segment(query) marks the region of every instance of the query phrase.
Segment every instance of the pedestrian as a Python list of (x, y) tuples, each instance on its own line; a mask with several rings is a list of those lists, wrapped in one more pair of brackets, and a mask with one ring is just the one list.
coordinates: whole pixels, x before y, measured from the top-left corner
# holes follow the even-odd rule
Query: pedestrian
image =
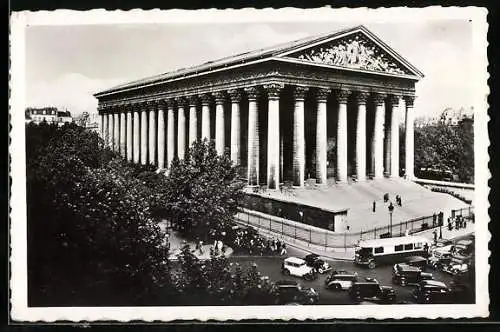
[(466, 228), (466, 220), (464, 217), (463, 224), (463, 228)]
[(452, 221), (450, 217), (449, 216), (447, 220), (448, 224), (448, 230), (451, 231), (453, 227), (452, 226)]
[(429, 247), (428, 243), (425, 243), (423, 247), (423, 249), (426, 255), (427, 253), (428, 255)]
[(287, 254), (286, 245), (287, 244), (283, 243), (281, 249), (281, 256), (283, 256)]
[(281, 252), (281, 248), (282, 244), (280, 240), (278, 240), (277, 243), (277, 251), (280, 252)]
[(433, 232), (434, 243), (436, 246), (437, 242), (437, 238), (438, 236), (437, 231), (435, 228)]
[(460, 216), (456, 218), (455, 221), (455, 229), (458, 230), (460, 225)]
[(385, 193), (383, 197), (385, 203), (386, 202), (389, 200), (389, 194), (387, 193)]
[(436, 226), (437, 214), (435, 213), (433, 213), (432, 220), (432, 227), (435, 227)]
[(372, 211), (375, 212), (376, 210), (376, 201), (373, 201), (372, 207)]

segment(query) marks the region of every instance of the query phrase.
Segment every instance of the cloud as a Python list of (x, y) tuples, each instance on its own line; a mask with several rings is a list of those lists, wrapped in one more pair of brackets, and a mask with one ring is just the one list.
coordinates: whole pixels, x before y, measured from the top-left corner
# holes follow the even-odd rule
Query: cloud
[(85, 111), (90, 112), (95, 112), (97, 108), (97, 99), (93, 98), (93, 93), (95, 93), (118, 84), (123, 83), (124, 79), (96, 79), (88, 77), (78, 73), (64, 73), (52, 81), (46, 82), (39, 82), (32, 86), (27, 88), (27, 99), (26, 103), (28, 107), (36, 107), (53, 106), (71, 111), (75, 115)]

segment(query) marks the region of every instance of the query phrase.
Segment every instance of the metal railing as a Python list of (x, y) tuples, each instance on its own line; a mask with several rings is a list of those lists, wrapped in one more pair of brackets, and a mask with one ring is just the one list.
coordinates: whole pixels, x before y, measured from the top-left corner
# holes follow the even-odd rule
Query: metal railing
[[(403, 236), (406, 234), (412, 234), (431, 229), (437, 228), (441, 225), (446, 224), (446, 221), (440, 224), (438, 215), (426, 216), (408, 220), (401, 222), (390, 225), (353, 232), (334, 232), (324, 229), (307, 225), (281, 218), (250, 210), (243, 209), (234, 217), (238, 223), (258, 228), (280, 236), (285, 236), (314, 245), (333, 248), (349, 248), (355, 246), (359, 240), (375, 239), (392, 236)], [(451, 214), (469, 216), (473, 215), (473, 207), (469, 207), (464, 209), (452, 210)]]

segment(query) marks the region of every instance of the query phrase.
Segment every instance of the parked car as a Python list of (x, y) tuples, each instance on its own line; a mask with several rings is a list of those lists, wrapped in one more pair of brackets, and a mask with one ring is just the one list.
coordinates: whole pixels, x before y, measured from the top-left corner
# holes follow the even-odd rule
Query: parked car
[(365, 282), (354, 282), (349, 291), (349, 296), (358, 303), (364, 300), (367, 301), (371, 301), (387, 303), (391, 303), (395, 301), (396, 297), (396, 292), (392, 287), (388, 286), (381, 286), (376, 279), (367, 278)]
[(275, 283), (271, 291), (276, 297), (274, 304), (292, 305), (313, 304), (317, 303), (319, 299), (319, 293), (313, 288), (305, 288), (299, 283), (295, 281), (287, 280), (282, 280)]
[(393, 265), (393, 272), (392, 281), (394, 284), (398, 284), (402, 286), (405, 286), (409, 284), (417, 284), (423, 280), (434, 279), (431, 273), (422, 272), (420, 268), (403, 263)]
[(305, 260), (295, 257), (289, 257), (283, 260), (282, 267), (282, 273), (286, 275), (290, 275), (300, 277), (306, 280), (313, 280), (317, 278), (317, 274), (314, 268), (307, 265)]
[(453, 260), (447, 265), (443, 266), (442, 270), (445, 272), (455, 276), (456, 275), (462, 274), (468, 272), (469, 269), (468, 264), (462, 263), (454, 263)]
[(412, 293), (412, 295), (418, 303), (451, 303), (453, 299), (453, 295), (451, 291), (444, 282), (439, 281), (435, 280), (422, 280), (417, 286)]
[(307, 265), (313, 268), (318, 272), (322, 274), (332, 269), (332, 268), (328, 263), (323, 260), (319, 258), (320, 256), (316, 254), (312, 253), (305, 256), (304, 260), (306, 261)]
[(426, 269), (427, 265), (427, 258), (425, 258), (421, 256), (410, 256), (405, 259), (406, 264), (407, 264), (411, 266), (420, 268), (423, 272)]
[(344, 290), (348, 290), (352, 287), (353, 283), (358, 281), (358, 274), (355, 272), (350, 272), (343, 270), (333, 271), (325, 280), (325, 287), (328, 289), (339, 290), (337, 291)]
[(449, 251), (448, 253), (444, 252), (443, 253), (437, 252), (435, 252), (429, 257), (428, 262), (428, 266), (436, 270), (443, 270), (444, 267), (449, 265), (451, 261), (451, 254)]

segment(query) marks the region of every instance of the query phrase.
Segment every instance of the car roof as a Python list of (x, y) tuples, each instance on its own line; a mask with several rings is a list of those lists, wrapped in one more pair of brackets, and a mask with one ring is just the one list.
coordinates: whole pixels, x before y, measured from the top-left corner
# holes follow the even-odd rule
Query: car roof
[(400, 264), (396, 264), (398, 268), (404, 271), (409, 271), (420, 272), (420, 269), (417, 267), (412, 266), (405, 263), (398, 263)]
[(427, 286), (442, 287), (447, 288), (447, 286), (444, 282), (436, 280), (423, 280), (425, 281), (421, 281), (421, 284), (425, 285), (423, 286)]
[(409, 256), (406, 260), (407, 262), (411, 262), (426, 261), (426, 258), (425, 258), (421, 256)]
[(278, 286), (297, 286), (299, 283), (297, 281), (291, 280), (280, 280), (274, 283)]
[(302, 264), (306, 262), (303, 259), (295, 257), (289, 257), (284, 260), (286, 262), (298, 264)]
[(319, 255), (314, 253), (311, 253), (305, 256), (306, 257), (319, 257)]

